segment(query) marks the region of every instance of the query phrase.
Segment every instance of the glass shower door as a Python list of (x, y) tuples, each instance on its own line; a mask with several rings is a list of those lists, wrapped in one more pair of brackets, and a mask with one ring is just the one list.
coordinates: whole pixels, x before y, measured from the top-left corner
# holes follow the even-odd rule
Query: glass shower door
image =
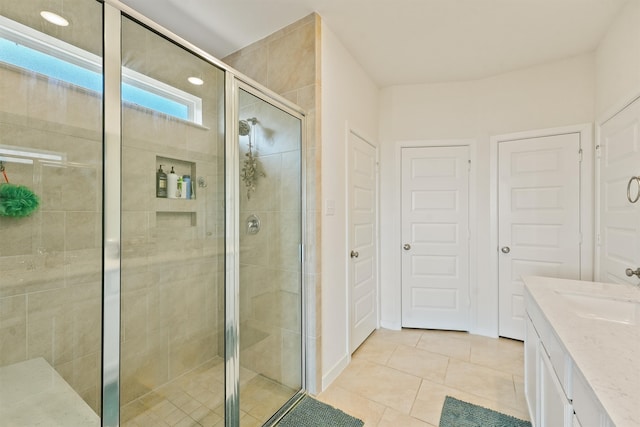
[(122, 18), (122, 209), (121, 422), (123, 426), (193, 425), (203, 426), (224, 425), (224, 232), (224, 71), (130, 19)]
[[(101, 4), (84, 0), (67, 9), (51, 2), (22, 2), (0, 0), (0, 424), (13, 426), (58, 425), (99, 426), (101, 413), (102, 199), (102, 63)], [(44, 19), (42, 12), (54, 13), (68, 23), (64, 27)]]
[(302, 198), (301, 186), (302, 120), (245, 90), (239, 90), (239, 108), (238, 138), (240, 179), (239, 188), (239, 302), (240, 426), (262, 425), (302, 389), (303, 362), (302, 341), (302, 266), (301, 260)]

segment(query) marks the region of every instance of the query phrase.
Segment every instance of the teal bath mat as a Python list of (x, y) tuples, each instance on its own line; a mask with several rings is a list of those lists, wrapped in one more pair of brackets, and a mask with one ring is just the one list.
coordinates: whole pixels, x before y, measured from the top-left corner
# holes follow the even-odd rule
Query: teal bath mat
[(531, 427), (530, 422), (526, 421), (466, 402), (447, 396), (442, 411), (439, 427)]
[(338, 409), (332, 407), (308, 396), (304, 396), (300, 402), (277, 423), (277, 427), (363, 427), (364, 422), (347, 414)]

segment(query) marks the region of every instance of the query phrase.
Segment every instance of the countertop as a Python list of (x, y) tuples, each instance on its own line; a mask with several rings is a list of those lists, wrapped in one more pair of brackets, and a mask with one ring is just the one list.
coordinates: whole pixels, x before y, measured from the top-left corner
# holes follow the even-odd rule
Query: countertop
[(96, 427), (100, 426), (100, 418), (53, 368), (42, 358), (36, 358), (0, 368), (0, 419), (12, 426), (26, 426), (67, 427), (71, 426)]
[(596, 296), (603, 296), (621, 301), (628, 301), (640, 303), (640, 288), (631, 285), (570, 280), (532, 276), (523, 278), (526, 287), (535, 302), (554, 330), (577, 367), (591, 387), (595, 395), (616, 427), (640, 427), (640, 311), (637, 304), (635, 311), (625, 315), (631, 324), (594, 318), (578, 314), (570, 299), (564, 298), (562, 294)]

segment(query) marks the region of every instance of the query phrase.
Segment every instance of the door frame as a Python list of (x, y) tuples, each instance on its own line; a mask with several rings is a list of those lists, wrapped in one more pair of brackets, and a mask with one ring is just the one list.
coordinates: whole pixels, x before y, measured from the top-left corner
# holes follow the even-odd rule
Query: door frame
[[(376, 329), (380, 329), (380, 315), (381, 311), (380, 302), (380, 246), (380, 157), (380, 151), (378, 146), (372, 142), (372, 139), (364, 136), (364, 134), (353, 127), (347, 122), (345, 128), (345, 172), (347, 183), (345, 193), (346, 238), (346, 246), (345, 257), (352, 246), (351, 235), (349, 228), (351, 226), (352, 214), (350, 209), (351, 185), (351, 173), (349, 169), (351, 160), (350, 139), (350, 135), (352, 134), (371, 146), (375, 151), (375, 168), (374, 199), (375, 212), (374, 227), (376, 234), (374, 255), (376, 264), (375, 274), (376, 274), (375, 282), (376, 302), (375, 300), (376, 314)], [(352, 302), (351, 281), (353, 266), (353, 262), (347, 261), (345, 272), (347, 307), (348, 330), (346, 336), (346, 345), (349, 361), (351, 358), (352, 314)]]
[[(420, 148), (465, 146), (469, 147), (469, 156), (471, 163), (469, 174), (469, 295), (470, 310), (469, 325), (469, 332), (476, 329), (478, 312), (477, 307), (478, 294), (477, 279), (477, 209), (476, 204), (478, 163), (477, 158), (477, 141), (473, 139), (445, 139), (441, 140), (422, 140), (400, 141), (396, 144), (395, 157), (396, 161), (395, 170), (395, 179), (394, 188), (397, 189), (395, 197), (395, 205), (401, 208), (402, 198), (402, 148)], [(398, 220), (392, 225), (394, 232), (393, 244), (396, 249), (391, 251), (393, 263), (397, 266), (396, 280), (399, 285), (394, 293), (397, 299), (397, 307), (399, 307), (399, 321), (396, 329), (401, 329), (402, 321), (402, 240), (402, 215), (399, 211)]]
[(580, 230), (582, 237), (582, 244), (580, 250), (580, 279), (589, 281), (593, 280), (594, 254), (594, 158), (593, 126), (590, 122), (577, 125), (531, 130), (513, 133), (490, 136), (489, 150), (490, 164), (489, 224), (490, 242), (489, 246), (490, 262), (490, 278), (489, 285), (493, 294), (493, 300), (495, 304), (494, 316), (495, 334), (499, 335), (499, 295), (498, 268), (499, 232), (498, 203), (498, 144), (514, 140), (549, 136), (565, 134), (578, 133), (582, 152), (582, 160), (580, 168)]

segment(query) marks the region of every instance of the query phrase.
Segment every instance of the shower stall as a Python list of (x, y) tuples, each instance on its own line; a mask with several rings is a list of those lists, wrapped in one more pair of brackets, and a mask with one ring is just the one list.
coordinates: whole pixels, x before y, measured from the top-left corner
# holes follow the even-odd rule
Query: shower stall
[[(305, 112), (115, 0), (31, 0), (27, 2), (0, 0), (0, 303), (0, 420), (14, 426), (252, 426), (272, 424), (304, 394), (303, 232)], [(27, 210), (21, 194), (35, 194), (37, 209)]]

